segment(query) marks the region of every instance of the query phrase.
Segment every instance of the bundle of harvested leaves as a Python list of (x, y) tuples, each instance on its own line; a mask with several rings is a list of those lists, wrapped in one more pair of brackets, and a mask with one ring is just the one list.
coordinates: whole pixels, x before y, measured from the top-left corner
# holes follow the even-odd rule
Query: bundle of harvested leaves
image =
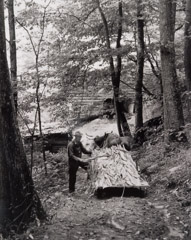
[(144, 187), (148, 187), (148, 183), (142, 179), (137, 170), (136, 165), (132, 158), (130, 153), (124, 148), (120, 146), (113, 146), (110, 148), (101, 149), (93, 151), (93, 156), (94, 160), (91, 162), (92, 188), (95, 190), (99, 188), (118, 187), (137, 188)]

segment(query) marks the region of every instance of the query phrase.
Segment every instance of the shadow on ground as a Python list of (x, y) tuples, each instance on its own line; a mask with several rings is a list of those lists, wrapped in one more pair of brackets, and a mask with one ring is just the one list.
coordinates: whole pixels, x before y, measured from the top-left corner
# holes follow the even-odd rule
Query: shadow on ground
[(110, 187), (112, 188), (106, 188), (104, 189), (100, 188), (95, 192), (95, 196), (99, 199), (105, 199), (115, 197), (138, 197), (143, 198), (147, 196), (147, 191), (144, 189), (133, 188), (129, 188), (125, 187), (126, 188), (118, 187), (114, 187), (116, 188)]

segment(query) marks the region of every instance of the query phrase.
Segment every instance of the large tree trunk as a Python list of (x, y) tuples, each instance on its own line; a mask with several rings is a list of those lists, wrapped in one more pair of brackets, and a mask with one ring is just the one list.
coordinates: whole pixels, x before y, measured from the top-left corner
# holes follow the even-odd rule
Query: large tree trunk
[(4, 18), (4, 1), (0, 0), (0, 225), (4, 231), (14, 225), (14, 226), (18, 226), (17, 230), (21, 230), (29, 221), (35, 218), (35, 215), (40, 218), (46, 217), (37, 194), (35, 191), (33, 181), (30, 172), (17, 123), (11, 86), (7, 61), (6, 49)]
[(17, 89), (17, 59), (16, 46), (16, 42), (15, 25), (14, 7), (14, 0), (8, 0), (8, 12), (9, 28), (10, 42), (9, 40), (10, 46), (10, 66), (11, 78), (13, 87), (13, 91), (14, 101), (16, 112), (17, 110)]
[(160, 30), (161, 48), (160, 46), (161, 54), (162, 79), (163, 91), (163, 98), (164, 120), (164, 127), (166, 134), (166, 141), (168, 138), (168, 131), (177, 131), (184, 125), (184, 121), (181, 100), (180, 95), (178, 89), (178, 82), (176, 70), (175, 57), (174, 39), (175, 27), (176, 5), (176, 1), (172, 0), (161, 0), (160, 5)]
[(187, 97), (188, 115), (188, 121), (191, 122), (191, 0), (187, 0), (186, 9), (185, 29), (185, 33), (184, 51), (184, 56), (185, 74), (185, 81), (188, 93)]
[(136, 90), (135, 97), (135, 131), (139, 130), (143, 125), (143, 96), (142, 92), (143, 82), (144, 60), (144, 28), (143, 9), (143, 4), (142, 0), (137, 0), (137, 79), (135, 87), (135, 92)]

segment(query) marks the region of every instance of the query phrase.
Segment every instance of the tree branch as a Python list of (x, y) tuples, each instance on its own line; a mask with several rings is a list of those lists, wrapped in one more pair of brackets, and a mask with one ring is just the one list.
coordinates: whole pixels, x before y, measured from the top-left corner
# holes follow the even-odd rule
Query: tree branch
[(157, 97), (147, 89), (143, 83), (142, 85), (143, 89), (145, 93), (148, 93), (146, 94), (150, 96)]
[(10, 46), (10, 42), (6, 37), (6, 40)]
[(184, 24), (182, 24), (176, 28), (175, 31), (175, 32), (178, 31), (184, 27)]
[(150, 64), (153, 74), (161, 81), (161, 74), (156, 71), (158, 70), (156, 70), (154, 65), (152, 61), (149, 53), (147, 49), (145, 48), (146, 55), (147, 59)]
[(42, 20), (42, 31), (40, 39), (38, 44), (37, 51), (37, 55), (39, 55), (41, 44), (43, 40), (45, 29), (45, 23), (46, 15), (46, 11), (49, 6), (51, 2), (51, 0), (50, 0), (48, 4), (44, 7), (44, 10)]
[(128, 59), (136, 64), (137, 64), (137, 58), (136, 60), (133, 56), (127, 55), (127, 57)]
[(29, 31), (24, 25), (24, 24), (19, 21), (17, 17), (16, 20), (16, 22), (26, 31), (30, 41), (31, 45), (33, 49), (33, 51), (36, 57), (37, 54), (33, 40), (31, 35)]
[[(159, 66), (158, 62), (154, 56), (152, 52), (153, 51), (149, 51), (152, 58), (155, 63), (158, 70), (160, 73), (161, 70)], [(146, 26), (146, 29), (148, 41), (149, 49), (151, 45), (151, 40)]]
[(109, 30), (109, 29), (107, 21), (104, 13), (100, 5), (100, 4), (99, 0), (96, 0), (98, 9), (100, 13), (104, 26), (106, 34), (105, 34), (107, 46), (108, 49), (111, 49), (110, 39), (109, 35), (110, 37)]
[[(143, 86), (142, 86), (145, 93), (150, 96), (157, 97), (147, 89), (143, 83)], [(127, 86), (131, 89), (135, 91), (135, 88), (131, 86), (131, 85), (122, 80), (120, 82)]]
[(98, 7), (94, 7), (85, 17), (83, 20), (86, 21), (89, 17), (97, 8)]
[(76, 19), (80, 22), (81, 22), (86, 25), (92, 29), (94, 28), (89, 24), (86, 22), (84, 22), (86, 21), (77, 16), (72, 14), (66, 13), (65, 13), (67, 16), (72, 17)]
[[(110, 36), (108, 24), (104, 13), (100, 5), (100, 1), (98, 0), (96, 0), (97, 6), (102, 19), (105, 30), (105, 35), (107, 47), (108, 50), (111, 50)], [(110, 63), (110, 67), (112, 80), (114, 86), (116, 85), (115, 70), (113, 58), (111, 55), (109, 58)]]

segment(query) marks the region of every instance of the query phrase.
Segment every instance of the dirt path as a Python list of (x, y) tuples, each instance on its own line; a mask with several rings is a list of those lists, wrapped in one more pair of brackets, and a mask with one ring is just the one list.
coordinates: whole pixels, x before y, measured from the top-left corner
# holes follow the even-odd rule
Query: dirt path
[[(133, 198), (114, 198), (106, 200), (100, 200), (83, 198), (83, 199), (78, 196), (73, 198), (63, 198), (60, 206), (61, 206), (62, 211), (59, 212), (54, 220), (53, 224), (46, 232), (44, 239), (91, 239), (138, 239), (146, 239), (144, 238), (154, 239), (155, 235), (161, 236), (165, 234), (167, 230), (164, 224), (162, 217), (154, 208), (150, 208), (146, 200), (141, 200)], [(152, 214), (152, 220), (149, 218)]]
[[(21, 239), (50, 240), (108, 240), (112, 239), (137, 240), (191, 240), (191, 222), (190, 179), (190, 160), (191, 152), (183, 149), (178, 149), (165, 155), (163, 149), (163, 142), (159, 140), (155, 146), (149, 144), (133, 153), (133, 159), (137, 160), (141, 169), (146, 169), (145, 174), (150, 184), (149, 191), (147, 197), (143, 198), (127, 197), (129, 198), (114, 197), (100, 200), (86, 193), (88, 186), (86, 179), (86, 175), (83, 170), (78, 172), (77, 183), (76, 188), (77, 194), (73, 196), (68, 196), (68, 169), (66, 150), (62, 153), (53, 155), (49, 154), (47, 157), (49, 163), (48, 170), (49, 173), (47, 178), (44, 177), (43, 168), (38, 172), (34, 174), (35, 183), (44, 207), (51, 218), (49, 222), (39, 228), (35, 226), (29, 230), (33, 238), (23, 238)], [(37, 155), (38, 162), (42, 162), (39, 158)]]
[(116, 197), (100, 200), (93, 196), (89, 196), (85, 191), (87, 184), (84, 173), (80, 171), (77, 184), (77, 193), (73, 196), (68, 195), (67, 190), (67, 184), (62, 187), (63, 191), (58, 190), (47, 202), (48, 209), (53, 217), (49, 224), (39, 229), (39, 232), (33, 233), (34, 239), (43, 240), (76, 240), (105, 240), (116, 239), (139, 240), (143, 239), (147, 240), (152, 239), (186, 239), (184, 234), (185, 228), (179, 223), (180, 219), (174, 216), (173, 221), (170, 220), (171, 213), (168, 211), (175, 211), (170, 209), (168, 203), (151, 197), (141, 198), (130, 197), (126, 198)]

